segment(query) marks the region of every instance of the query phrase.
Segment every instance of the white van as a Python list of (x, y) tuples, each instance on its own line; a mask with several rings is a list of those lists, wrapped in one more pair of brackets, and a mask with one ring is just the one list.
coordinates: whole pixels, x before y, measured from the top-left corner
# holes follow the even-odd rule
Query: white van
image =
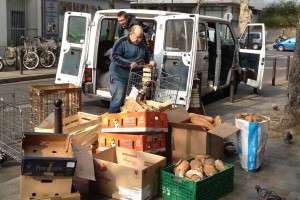
[[(188, 14), (164, 11), (135, 9), (121, 9), (155, 30), (155, 37), (148, 38), (153, 45), (151, 53), (154, 59), (158, 64), (157, 68), (162, 69), (169, 74), (180, 76), (181, 82), (176, 102), (178, 104), (184, 105), (188, 110), (190, 104), (193, 88), (199, 87), (201, 79), (201, 96), (214, 91), (222, 89), (228, 93), (231, 73), (231, 68), (235, 68), (235, 87), (242, 79), (246, 84), (256, 88), (261, 88), (264, 68), (265, 48), (265, 42), (263, 37), (261, 49), (255, 50), (248, 48), (240, 48), (236, 36), (230, 22), (225, 19), (194, 14)], [(84, 93), (92, 97), (96, 96), (103, 100), (110, 100), (109, 85), (109, 77), (108, 73), (110, 61), (109, 56), (106, 52), (111, 48), (114, 42), (114, 36), (117, 23), (117, 13), (121, 10), (114, 9), (97, 11), (92, 20), (90, 13), (66, 12), (65, 17), (61, 51), (55, 83), (71, 83), (82, 86)], [(249, 24), (245, 31), (251, 31), (260, 32), (264, 35), (264, 24)]]

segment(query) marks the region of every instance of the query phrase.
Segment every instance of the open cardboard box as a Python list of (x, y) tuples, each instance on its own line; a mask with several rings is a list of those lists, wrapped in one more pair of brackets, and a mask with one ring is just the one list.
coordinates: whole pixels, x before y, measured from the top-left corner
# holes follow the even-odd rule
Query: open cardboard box
[(118, 199), (133, 199), (138, 200), (151, 199), (159, 194), (159, 184), (160, 170), (166, 166), (166, 161), (165, 157), (121, 147), (114, 147), (94, 155), (94, 165), (96, 181), (90, 181), (90, 189), (94, 192), (100, 193)]
[(224, 139), (230, 135), (238, 132), (239, 130), (238, 128), (228, 123), (224, 123), (208, 131), (207, 131), (200, 126), (190, 123), (170, 123), (173, 140), (172, 149), (173, 147), (172, 155), (173, 163), (177, 162), (181, 159), (187, 159), (192, 157), (198, 154), (207, 154), (211, 155), (214, 159), (222, 159), (223, 157)]
[(23, 132), (24, 137), (22, 143), (23, 154), (21, 162), (21, 174), (31, 176), (43, 176), (47, 175), (56, 176), (73, 176), (75, 171), (76, 163), (76, 159), (73, 154), (72, 148), (66, 148), (68, 142), (67, 135), (63, 134), (43, 133), (27, 132)]
[(39, 198), (46, 197), (57, 196), (65, 194), (69, 194), (71, 193), (72, 183), (72, 176), (25, 176), (21, 175), (20, 178), (20, 199), (22, 200), (34, 198)]

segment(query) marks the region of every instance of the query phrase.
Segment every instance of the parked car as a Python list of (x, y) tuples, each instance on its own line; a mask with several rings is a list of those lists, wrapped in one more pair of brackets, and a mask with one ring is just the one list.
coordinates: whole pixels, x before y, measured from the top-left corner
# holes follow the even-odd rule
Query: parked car
[(248, 37), (248, 32), (246, 32), (242, 34), (239, 40), (240, 47), (246, 49), (252, 49), (257, 50), (262, 48), (262, 36), (261, 32), (249, 32), (249, 36)]
[(295, 46), (296, 42), (296, 38), (289, 38), (286, 40), (278, 42), (273, 45), (273, 48), (278, 50), (279, 51), (283, 51), (290, 50), (294, 51)]

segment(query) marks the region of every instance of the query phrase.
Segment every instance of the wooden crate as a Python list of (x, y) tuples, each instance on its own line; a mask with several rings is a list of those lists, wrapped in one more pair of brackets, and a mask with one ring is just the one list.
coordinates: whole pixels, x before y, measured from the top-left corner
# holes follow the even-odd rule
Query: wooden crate
[[(99, 115), (94, 115), (82, 112), (78, 112), (77, 114), (64, 118), (63, 117), (62, 123), (63, 133), (66, 134), (70, 134), (75, 135), (79, 133), (93, 129), (93, 126), (100, 125), (101, 123), (101, 116)], [(35, 127), (35, 132), (49, 132), (53, 133), (55, 128), (55, 124), (54, 123), (50, 123), (41, 127)]]
[(29, 96), (31, 109), (30, 118), (31, 116), (31, 123), (32, 127), (38, 126), (50, 113), (54, 111), (55, 107), (53, 102), (57, 99), (62, 99), (63, 103), (62, 109), (63, 117), (68, 117), (75, 114), (79, 111), (81, 111), (82, 96), (82, 88), (72, 84), (45, 84), (43, 85), (32, 85), (28, 87), (29, 92)]

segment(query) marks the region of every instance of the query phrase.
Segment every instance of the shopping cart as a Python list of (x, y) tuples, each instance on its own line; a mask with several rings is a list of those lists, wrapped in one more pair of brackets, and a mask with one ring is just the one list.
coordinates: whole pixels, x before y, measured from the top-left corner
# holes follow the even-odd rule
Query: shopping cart
[(31, 131), (30, 122), (30, 103), (28, 100), (28, 95), (23, 97), (23, 92), (21, 95), (19, 90), (16, 90), (11, 93), (1, 94), (0, 97), (0, 160), (4, 159), (8, 156), (20, 162), (21, 160), (21, 152), (22, 132), (27, 131)]
[(129, 77), (127, 89), (127, 96), (131, 95), (132, 91), (136, 91), (139, 93), (144, 93), (146, 100), (153, 100), (159, 102), (172, 101), (172, 105), (176, 105), (177, 98), (180, 85), (180, 78), (181, 77), (169, 74), (162, 70), (158, 70), (157, 68), (149, 69), (145, 69), (139, 72), (135, 72), (131, 71)]
[(34, 128), (40, 125), (55, 109), (54, 100), (59, 99), (63, 100), (62, 112), (62, 117), (67, 117), (78, 113), (81, 107), (81, 91), (77, 91), (77, 89), (70, 88), (66, 88), (62, 85), (53, 86), (51, 87), (47, 85), (43, 86), (30, 87), (28, 91), (16, 89), (10, 93), (0, 94), (0, 161), (7, 156), (9, 156), (18, 161), (21, 162), (22, 142), (22, 133), (26, 131), (34, 131)]

